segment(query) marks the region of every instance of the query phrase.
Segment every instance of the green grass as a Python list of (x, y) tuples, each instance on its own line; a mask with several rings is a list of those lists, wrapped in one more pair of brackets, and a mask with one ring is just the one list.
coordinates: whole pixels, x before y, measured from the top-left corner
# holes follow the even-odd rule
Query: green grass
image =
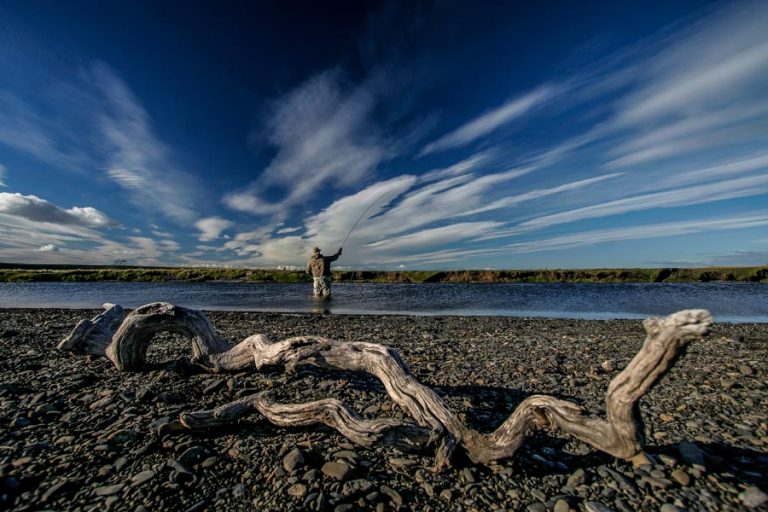
[[(419, 283), (445, 282), (450, 283), (553, 283), (568, 282), (591, 283), (652, 282), (700, 282), (723, 281), (768, 283), (768, 266), (749, 267), (664, 268), (660, 269), (555, 269), (533, 270), (465, 270), (443, 271), (334, 271), (334, 279), (339, 282)], [(68, 268), (64, 266), (48, 267), (26, 265), (0, 264), (0, 282), (87, 282), (100, 281), (155, 282), (177, 281), (188, 282), (206, 282), (225, 281), (263, 283), (311, 283), (311, 277), (302, 271), (264, 269), (148, 267), (98, 267)]]

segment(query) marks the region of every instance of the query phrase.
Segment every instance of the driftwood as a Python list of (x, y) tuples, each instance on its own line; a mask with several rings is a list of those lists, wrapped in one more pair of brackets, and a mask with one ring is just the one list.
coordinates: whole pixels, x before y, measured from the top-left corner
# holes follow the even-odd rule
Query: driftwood
[(292, 371), (299, 365), (312, 365), (332, 369), (368, 373), (381, 381), (390, 397), (410, 415), (411, 422), (390, 418), (366, 420), (337, 399), (328, 399), (302, 404), (278, 404), (263, 392), (208, 411), (185, 413), (165, 430), (203, 429), (233, 423), (245, 415), (259, 414), (277, 426), (291, 427), (324, 424), (333, 428), (353, 442), (362, 445), (385, 443), (401, 448), (420, 449), (437, 443), (436, 468), (450, 465), (455, 450), (462, 449), (472, 462), (485, 464), (514, 456), (526, 438), (536, 429), (572, 436), (618, 458), (629, 459), (640, 453), (644, 443), (642, 422), (638, 402), (672, 366), (689, 343), (705, 335), (713, 320), (706, 310), (684, 310), (662, 319), (651, 317), (642, 323), (648, 335), (641, 349), (626, 367), (609, 384), (605, 399), (605, 417), (591, 415), (576, 403), (544, 395), (533, 395), (522, 401), (505, 422), (492, 433), (482, 434), (466, 426), (433, 390), (417, 381), (397, 352), (391, 348), (368, 342), (347, 342), (312, 336), (295, 337), (274, 343), (264, 334), (252, 335), (234, 346), (220, 338), (210, 322), (201, 312), (165, 303), (151, 303), (126, 314), (119, 305), (105, 304), (105, 311), (91, 320), (82, 320), (57, 347), (61, 350), (106, 356), (120, 371), (141, 371), (145, 366), (147, 348), (157, 332), (175, 332), (188, 336), (192, 342), (192, 361), (209, 372), (241, 371), (252, 366), (256, 371), (269, 367)]

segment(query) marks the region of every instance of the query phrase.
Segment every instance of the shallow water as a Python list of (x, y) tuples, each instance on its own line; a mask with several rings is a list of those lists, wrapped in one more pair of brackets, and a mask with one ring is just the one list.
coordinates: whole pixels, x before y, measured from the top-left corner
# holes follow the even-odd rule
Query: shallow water
[(574, 283), (552, 284), (386, 284), (358, 283), (334, 284), (332, 300), (322, 302), (314, 301), (311, 296), (311, 284), (174, 283), (140, 283), (99, 282), (95, 283), (0, 283), (0, 307), (98, 308), (105, 302), (117, 303), (129, 308), (156, 301), (164, 301), (197, 309), (290, 312), (307, 312), (327, 310), (334, 314), (487, 315), (601, 319), (625, 318), (631, 319), (670, 314), (681, 309), (702, 308), (710, 310), (718, 321), (768, 323), (768, 285), (744, 283), (652, 283), (588, 284)]

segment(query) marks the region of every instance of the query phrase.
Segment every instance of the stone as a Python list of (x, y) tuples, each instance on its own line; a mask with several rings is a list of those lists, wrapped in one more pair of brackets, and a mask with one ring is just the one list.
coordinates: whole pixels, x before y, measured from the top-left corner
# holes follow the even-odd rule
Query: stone
[(283, 459), (282, 464), (283, 468), (289, 473), (305, 465), (305, 458), (303, 452), (297, 448), (292, 449), (294, 450), (289, 451)]
[(305, 484), (297, 483), (290, 486), (287, 491), (288, 495), (297, 498), (301, 498), (305, 496), (307, 492), (307, 488)]
[(96, 488), (94, 491), (97, 496), (110, 496), (115, 495), (121, 492), (124, 488), (124, 484), (115, 484), (117, 485), (104, 486)]
[(554, 508), (554, 512), (569, 512), (570, 508), (570, 507), (567, 501), (563, 499), (558, 499), (555, 503)]
[(342, 488), (342, 494), (346, 496), (361, 494), (365, 494), (375, 489), (375, 484), (367, 479), (356, 479), (345, 482)]
[(659, 508), (660, 512), (679, 512), (679, 508), (674, 505), (675, 504), (665, 503)]
[(586, 473), (583, 469), (579, 468), (573, 473), (569, 476), (566, 485), (567, 487), (574, 488), (584, 484), (586, 481)]
[(135, 475), (131, 479), (131, 487), (136, 487), (141, 485), (147, 482), (156, 476), (155, 472), (151, 470), (146, 470), (148, 471), (143, 471)]
[(321, 471), (322, 473), (338, 481), (344, 481), (351, 475), (352, 469), (350, 466), (341, 462), (327, 462), (322, 466)]
[(677, 469), (671, 473), (671, 478), (684, 487), (689, 485), (691, 481), (690, 477), (683, 469)]
[(602, 362), (601, 366), (605, 372), (609, 373), (615, 371), (617, 367), (615, 360), (611, 359), (609, 359)]
[(586, 501), (584, 504), (584, 509), (588, 512), (612, 512), (614, 510), (600, 502), (592, 501)]
[(768, 502), (768, 495), (755, 485), (750, 485), (743, 491), (738, 494), (739, 498), (746, 507), (754, 509), (760, 507)]
[(444, 489), (444, 490), (440, 492), (439, 497), (444, 500), (449, 502), (452, 500), (453, 496), (451, 490), (447, 489)]
[(378, 490), (383, 494), (389, 497), (394, 504), (399, 508), (403, 504), (403, 500), (400, 494), (395, 490), (390, 487), (385, 485), (381, 485)]

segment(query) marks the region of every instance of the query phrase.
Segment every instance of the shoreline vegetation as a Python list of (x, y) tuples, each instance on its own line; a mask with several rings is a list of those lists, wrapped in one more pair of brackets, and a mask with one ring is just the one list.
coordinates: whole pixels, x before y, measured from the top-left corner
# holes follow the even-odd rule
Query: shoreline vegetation
[[(749, 267), (652, 268), (504, 270), (387, 271), (355, 270), (341, 270), (333, 272), (334, 281), (342, 283), (476, 283), (489, 284), (512, 283), (593, 283), (704, 282), (747, 282), (768, 283), (768, 266)], [(311, 282), (311, 276), (300, 270), (188, 267), (79, 266), (0, 263), (0, 282), (85, 282), (108, 281), (137, 282), (213, 282), (217, 281), (247, 283), (300, 283)]]

